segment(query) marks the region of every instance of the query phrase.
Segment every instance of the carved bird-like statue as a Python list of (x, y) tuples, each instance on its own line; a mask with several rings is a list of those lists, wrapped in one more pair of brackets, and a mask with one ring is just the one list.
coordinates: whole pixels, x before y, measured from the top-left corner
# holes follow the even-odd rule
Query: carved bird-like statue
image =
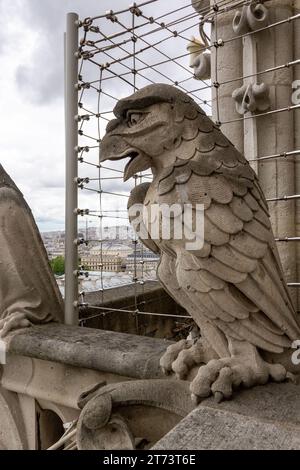
[[(124, 181), (141, 171), (151, 168), (154, 181), (136, 186), (131, 192), (128, 207), (141, 203), (146, 208), (159, 204), (178, 204), (184, 209), (189, 203), (196, 212), (198, 205), (204, 208), (204, 242), (201, 249), (187, 249), (186, 239), (163, 239), (160, 231), (157, 237), (140, 237), (146, 246), (160, 255), (158, 277), (169, 294), (188, 311), (200, 329), (202, 335), (197, 339), (182, 340), (168, 348), (161, 360), (161, 365), (166, 372), (174, 371), (179, 378), (185, 378), (191, 369), (200, 366), (189, 388), (195, 401), (214, 393), (217, 400), (230, 397), (234, 388), (242, 385), (246, 387), (265, 383), (269, 380), (282, 381), (286, 379), (291, 361), (291, 343), (300, 337), (300, 325), (288, 291), (270, 223), (267, 204), (256, 175), (246, 160), (193, 99), (175, 87), (163, 84), (154, 84), (146, 87), (119, 101), (114, 110), (116, 118), (108, 124), (106, 134), (101, 143), (100, 161), (130, 158), (124, 170)], [(149, 235), (149, 224), (144, 232)], [(165, 223), (162, 217), (159, 224)]]

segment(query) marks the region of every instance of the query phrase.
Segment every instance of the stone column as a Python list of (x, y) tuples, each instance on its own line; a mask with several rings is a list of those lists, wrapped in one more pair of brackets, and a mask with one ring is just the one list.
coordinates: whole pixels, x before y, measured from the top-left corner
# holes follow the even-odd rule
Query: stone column
[[(243, 76), (243, 61), (242, 42), (240, 38), (217, 48), (212, 47), (211, 52), (211, 80), (212, 84), (215, 82), (221, 83), (234, 78)], [(237, 112), (232, 96), (233, 91), (242, 85), (242, 81), (235, 81), (227, 84), (222, 85), (218, 88), (219, 114), (220, 121), (227, 121), (240, 118), (241, 117)], [(212, 24), (211, 41), (213, 43), (219, 39), (228, 39), (233, 37), (234, 33), (232, 28), (233, 12), (216, 14), (214, 23)], [(243, 121), (238, 121), (230, 124), (226, 124), (221, 127), (222, 131), (242, 153), (244, 145)], [(212, 86), (212, 97), (213, 119), (217, 120), (216, 88)], [(220, 2), (211, 1), (211, 7), (216, 3)], [(217, 60), (217, 69), (216, 66), (216, 58)]]
[[(286, 22), (281, 25), (263, 30), (239, 39), (226, 43), (228, 39), (262, 28), (266, 25), (283, 20), (293, 15), (297, 4), (299, 9), (300, 0), (273, 0), (225, 12), (219, 11), (212, 26), (211, 41), (213, 45), (219, 38), (226, 42), (224, 46), (212, 47), (211, 52), (212, 65), (211, 70), (212, 82), (222, 82), (288, 63), (300, 57), (300, 22)], [(296, 71), (290, 67), (263, 74), (247, 79), (234, 81), (218, 88), (219, 118), (221, 122), (261, 113), (268, 109), (273, 110), (287, 107), (291, 104), (292, 86), (293, 79), (300, 78), (300, 66)], [(250, 159), (257, 156), (264, 156), (291, 151), (300, 147), (300, 112), (289, 111), (258, 117), (251, 123), (249, 119), (222, 125), (222, 130), (238, 149)], [(261, 161), (253, 165), (265, 194), (266, 198), (273, 198), (300, 193), (300, 158), (295, 162), (295, 156)], [(297, 233), (300, 237), (300, 201), (288, 200), (269, 203), (270, 216), (275, 237), (291, 237), (296, 235), (295, 221), (297, 224)], [(300, 243), (296, 248), (296, 242), (278, 242), (278, 248), (287, 282), (295, 282), (297, 277), (296, 249), (298, 254), (300, 276)], [(213, 119), (217, 121), (217, 90), (212, 86)], [(295, 306), (297, 306), (297, 289), (291, 288), (291, 293)], [(221, 2), (210, 1), (211, 8)], [(295, 211), (296, 203), (298, 209), (296, 217)], [(257, 107), (254, 102), (258, 96)]]
[[(294, 21), (294, 60), (300, 59), (300, 19)], [(295, 149), (298, 150), (300, 149), (300, 109), (296, 109), (294, 113), (294, 127)], [(300, 194), (300, 155), (295, 157), (295, 189), (297, 194)], [(300, 200), (296, 200), (296, 211), (295, 215), (296, 229), (296, 236), (300, 237)], [(300, 282), (300, 242), (296, 242), (296, 249), (297, 257), (296, 255), (297, 265), (297, 281)], [(294, 75), (293, 77), (294, 81), (299, 80), (300, 82), (300, 65), (294, 67)], [(295, 0), (294, 5), (294, 14), (300, 14), (300, 0)], [(300, 310), (300, 288), (297, 288), (298, 298), (298, 310)]]
[[(294, 112), (278, 113), (257, 118), (258, 156), (269, 155), (294, 150)], [(293, 60), (293, 26), (288, 22), (256, 34), (259, 44), (257, 57), (258, 63), (258, 71), (284, 64)], [(258, 165), (258, 173), (261, 185), (267, 198), (278, 197), (295, 194), (295, 168), (294, 157), (265, 160)], [(271, 110), (287, 107), (291, 104), (291, 97), (293, 74), (293, 68), (287, 68), (264, 74), (259, 79), (270, 87)], [(269, 207), (274, 235), (282, 237), (290, 237), (295, 235), (295, 200), (269, 202)], [(278, 248), (287, 282), (295, 282), (297, 273), (296, 266), (296, 247), (294, 242), (278, 242)], [(277, 22), (293, 15), (293, 2), (289, 0), (266, 2), (269, 12), (271, 24)], [(291, 288), (291, 294), (296, 307), (297, 290)]]

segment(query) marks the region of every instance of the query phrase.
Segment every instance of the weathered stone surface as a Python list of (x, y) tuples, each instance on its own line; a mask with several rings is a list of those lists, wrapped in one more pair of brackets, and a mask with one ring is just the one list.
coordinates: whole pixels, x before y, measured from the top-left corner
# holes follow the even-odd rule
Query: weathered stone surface
[(263, 387), (259, 387), (241, 392), (236, 396), (235, 400), (225, 402), (217, 405), (211, 399), (206, 400), (186, 417), (172, 430), (154, 446), (154, 449), (206, 449), (272, 449), (276, 450), (291, 449), (300, 449), (300, 387), (293, 384), (270, 384)]
[(77, 426), (77, 441), (79, 449), (97, 450), (102, 449), (135, 449), (137, 443), (142, 440), (148, 448), (160, 439), (194, 408), (194, 404), (192, 403), (187, 382), (183, 381), (173, 381), (156, 379), (152, 380), (144, 380), (132, 381), (105, 386), (85, 397), (86, 403), (83, 407)]
[(262, 450), (271, 450), (300, 449), (300, 429), (291, 426), (266, 422), (256, 419), (243, 416), (227, 411), (204, 407), (200, 407), (192, 412), (188, 416), (160, 441), (152, 449), (165, 450), (182, 449), (187, 450), (191, 450), (195, 449), (200, 450), (253, 450), (257, 449)]
[[(275, 0), (263, 3), (269, 10), (270, 23), (284, 22), (279, 29), (275, 27), (271, 36), (267, 29), (257, 34), (257, 71), (273, 68), (279, 65), (288, 63), (298, 58), (299, 54), (297, 50), (299, 39), (293, 35), (293, 27), (286, 19), (298, 13), (297, 5), (291, 0)], [(299, 148), (299, 143), (296, 136), (299, 132), (299, 122), (297, 122), (297, 110), (293, 111), (262, 116), (257, 119), (257, 155), (262, 156), (280, 153)], [(299, 159), (292, 157), (282, 158), (259, 161), (257, 171), (260, 183), (266, 198), (279, 198), (284, 195), (299, 194), (296, 186), (298, 178), (295, 174)], [(293, 80), (299, 78), (298, 71), (292, 67), (287, 67), (261, 76), (260, 80), (270, 87), (271, 110), (283, 108), (291, 104), (292, 88)], [(295, 225), (295, 199), (268, 202), (270, 217), (275, 237), (283, 238), (298, 235)], [(299, 272), (297, 277), (296, 251), (299, 244), (281, 241), (277, 245), (286, 281), (293, 282), (299, 280)], [(299, 289), (290, 287), (290, 294), (295, 306), (297, 306), (296, 298)], [(299, 20), (293, 22), (295, 27)]]
[(211, 398), (201, 401), (202, 405), (241, 414), (249, 417), (260, 418), (270, 421), (275, 421), (292, 424), (300, 427), (300, 386), (292, 383), (284, 383), (278, 384), (274, 383), (270, 383), (266, 386), (258, 386), (253, 388), (240, 391), (234, 395), (234, 399), (226, 402), (217, 403)]
[[(232, 98), (232, 94), (235, 88), (239, 88), (243, 84), (243, 80), (238, 79), (244, 75), (243, 70), (243, 51), (242, 40), (230, 41), (226, 43), (226, 47), (211, 48), (211, 82), (223, 83), (219, 88), (212, 87), (212, 116), (214, 120), (223, 123), (228, 121), (232, 122), (222, 125), (222, 131), (236, 147), (240, 152), (244, 153), (244, 130), (243, 121), (237, 119), (240, 117), (236, 110), (235, 104)], [(232, 26), (235, 10), (234, 11), (222, 12), (222, 15), (218, 15), (217, 20), (211, 26), (211, 44), (220, 39), (226, 40), (234, 36)], [(236, 81), (231, 81), (234, 76)], [(211, 5), (213, 5), (213, 0), (210, 1)]]
[(26, 448), (27, 442), (24, 424), (21, 413), (20, 407), (20, 403), (16, 394), (4, 389), (0, 388), (0, 450), (20, 450)]
[(19, 332), (11, 337), (8, 344), (8, 353), (22, 355), (70, 365), (109, 372), (135, 378), (150, 378), (163, 377), (159, 365), (159, 360), (167, 346), (171, 344), (169, 341), (126, 334), (80, 327), (52, 324), (45, 326), (36, 326)]
[[(295, 149), (300, 149), (300, 108), (294, 110), (294, 141)], [(294, 43), (294, 58), (300, 57), (300, 21), (295, 21), (293, 25)], [(300, 159), (295, 157), (294, 161), (295, 193), (300, 195)], [(300, 237), (300, 201), (298, 198), (295, 202), (296, 205), (295, 210), (295, 235)], [(296, 242), (296, 257), (295, 262), (297, 270), (297, 279), (300, 279), (300, 244)], [(292, 101), (297, 103), (297, 96), (299, 99), (299, 81), (296, 87), (293, 91)], [(300, 79), (300, 63), (294, 67), (294, 79)], [(300, 0), (294, 0), (294, 10), (293, 14), (298, 14), (300, 10)], [(298, 306), (300, 306), (300, 289), (296, 289), (296, 295), (298, 299)], [(286, 264), (290, 267), (290, 263)], [(288, 210), (290, 211), (290, 206)]]

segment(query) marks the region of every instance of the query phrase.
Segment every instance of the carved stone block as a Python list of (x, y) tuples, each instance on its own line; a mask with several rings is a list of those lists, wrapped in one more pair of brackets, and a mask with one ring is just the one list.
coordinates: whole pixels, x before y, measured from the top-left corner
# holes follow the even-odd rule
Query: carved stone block
[(233, 21), (232, 27), (234, 32), (239, 35), (242, 35), (250, 31), (254, 31), (264, 27), (268, 24), (269, 20), (269, 12), (267, 8), (264, 4), (254, 2), (251, 4), (243, 7), (242, 10), (238, 10), (235, 14)]
[(263, 83), (259, 84), (254, 83), (252, 84), (246, 84), (241, 87), (237, 89), (233, 92), (232, 96), (236, 104), (236, 109), (239, 114), (245, 114), (246, 112), (265, 111), (270, 108), (270, 97), (269, 95), (270, 91), (269, 86)]

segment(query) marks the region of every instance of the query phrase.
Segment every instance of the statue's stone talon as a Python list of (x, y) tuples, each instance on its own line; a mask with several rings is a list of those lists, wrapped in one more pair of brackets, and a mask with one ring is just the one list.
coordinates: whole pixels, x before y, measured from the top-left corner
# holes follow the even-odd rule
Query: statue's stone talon
[(202, 364), (207, 363), (210, 358), (215, 357), (210, 347), (205, 342), (203, 338), (199, 338), (198, 340), (182, 340), (168, 347), (166, 353), (161, 357), (160, 364), (164, 372), (167, 374), (174, 372), (178, 379), (186, 379), (190, 371), (196, 366)]
[(292, 383), (296, 385), (298, 384), (298, 377), (294, 374), (288, 371), (286, 375), (286, 379), (287, 381)]
[(170, 374), (173, 370), (173, 366), (174, 362), (178, 359), (178, 357), (183, 351), (187, 352), (189, 348), (191, 348), (193, 344), (193, 341), (182, 339), (176, 343), (169, 346), (164, 354), (161, 358), (160, 361), (160, 365), (163, 371), (166, 375)]
[(217, 402), (232, 398), (233, 390), (240, 386), (248, 388), (257, 385), (262, 385), (268, 382), (270, 379), (276, 382), (283, 382), (287, 377), (287, 372), (284, 366), (280, 364), (271, 364), (263, 360), (252, 345), (245, 343), (241, 345), (243, 353), (219, 359), (214, 359), (210, 361), (205, 365), (201, 365), (195, 378), (191, 383), (190, 390), (193, 398), (197, 397), (197, 402), (213, 394)]
[(176, 359), (172, 364), (172, 369), (175, 373), (178, 379), (185, 379), (192, 368), (196, 365), (204, 362), (203, 350), (202, 346), (200, 342), (196, 342), (195, 344), (188, 349), (181, 350)]

